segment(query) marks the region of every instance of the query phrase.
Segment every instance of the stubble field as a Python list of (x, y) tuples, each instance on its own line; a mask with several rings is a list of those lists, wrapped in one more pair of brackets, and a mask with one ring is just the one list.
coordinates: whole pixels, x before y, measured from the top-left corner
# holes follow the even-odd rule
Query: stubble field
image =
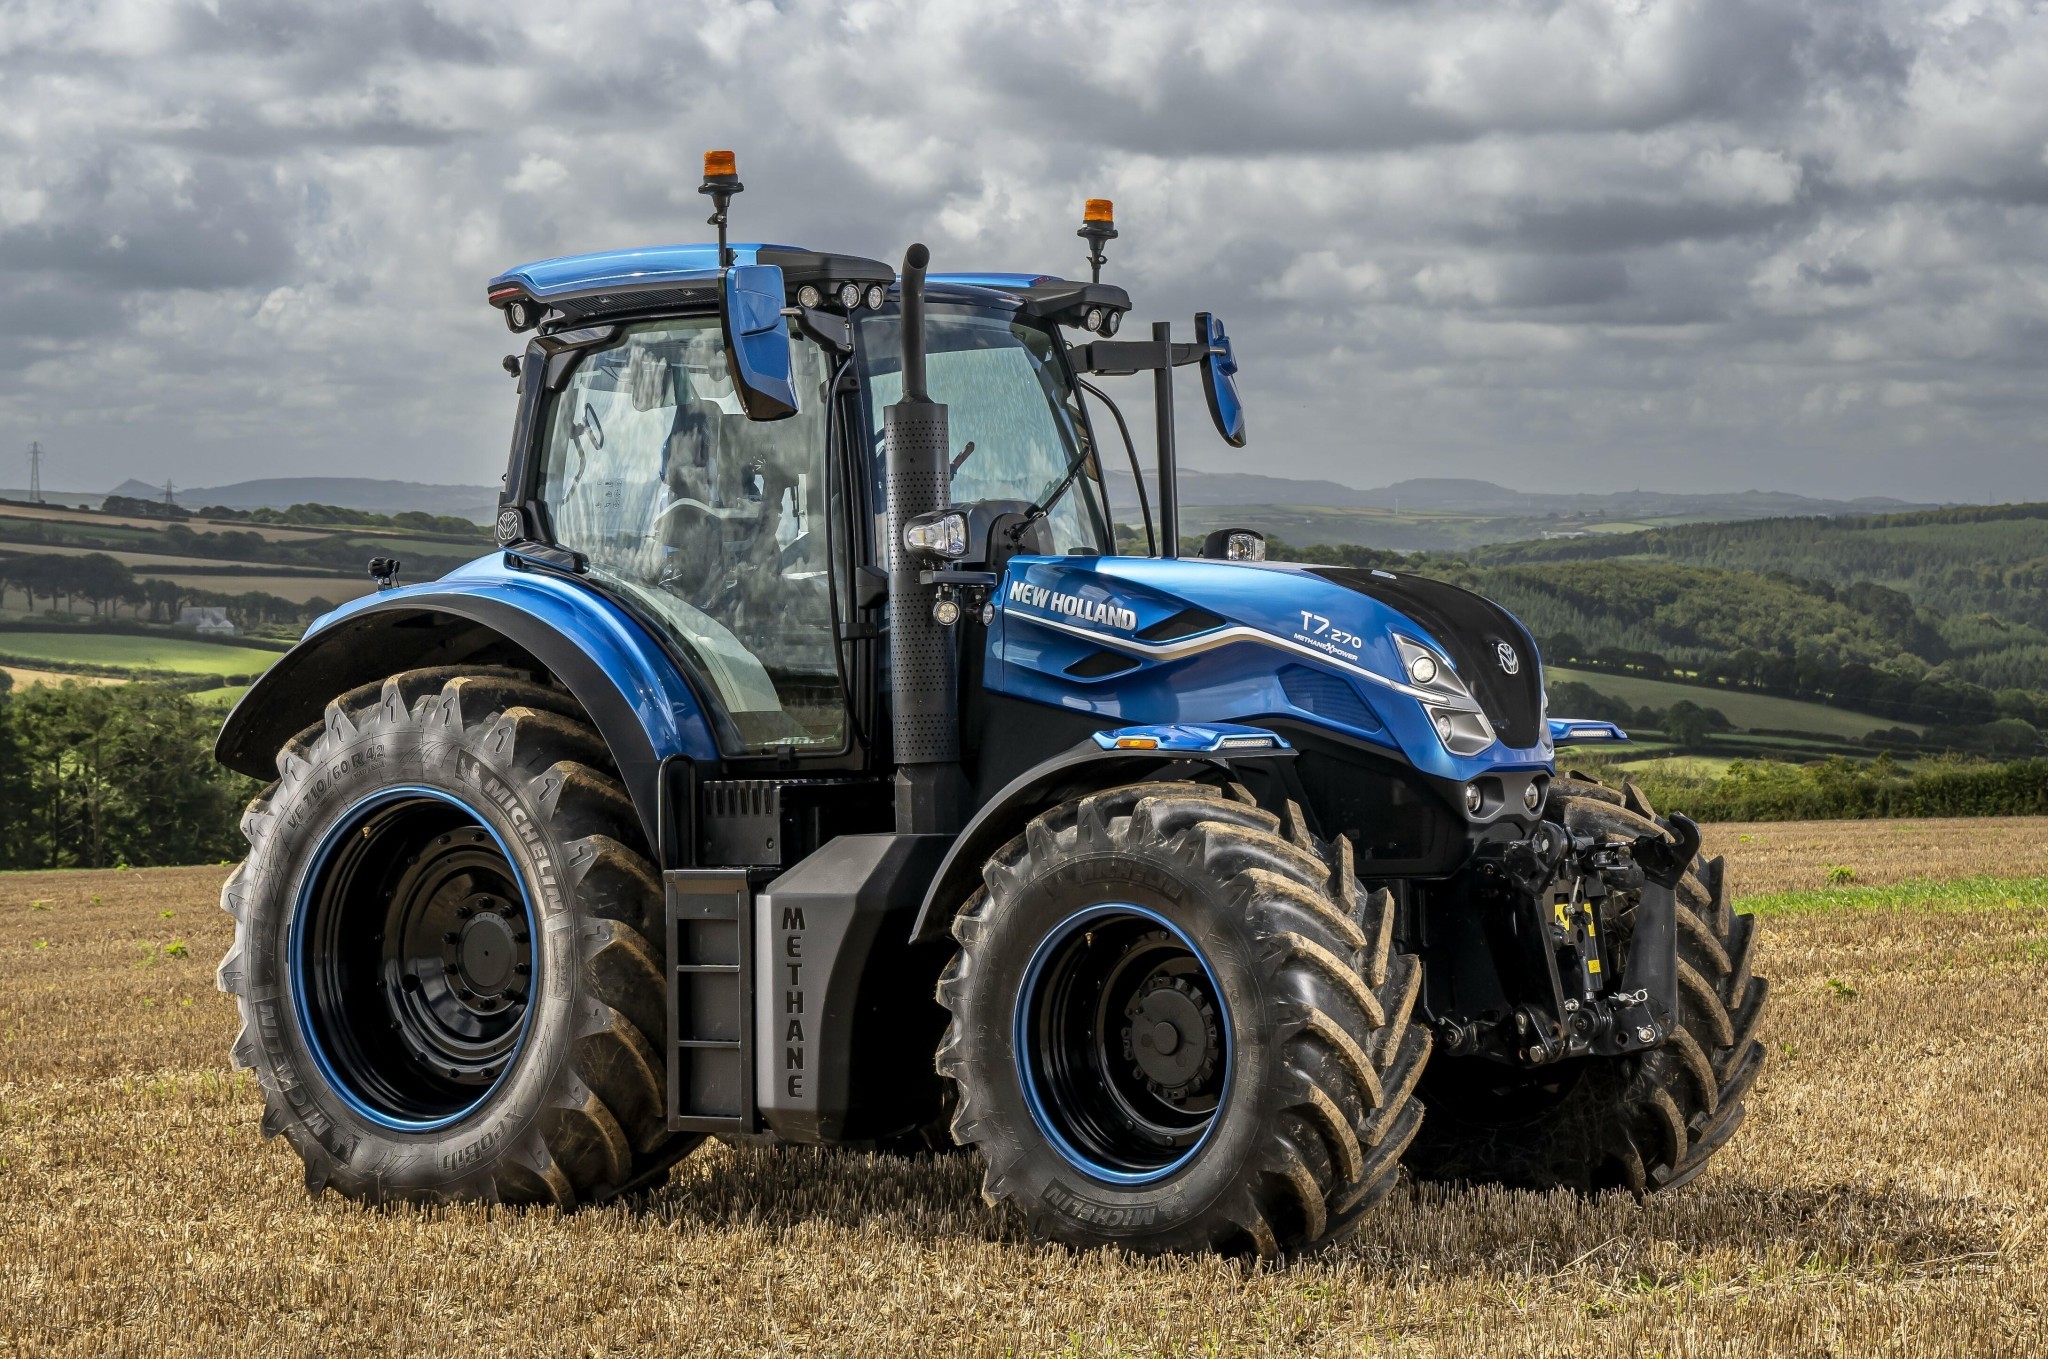
[(230, 935), (216, 898), (226, 868), (0, 875), (0, 1353), (931, 1354), (1858, 1355), (2048, 1354), (2048, 820), (1710, 827), (1709, 849), (1728, 854), (1736, 888), (1765, 911), (1771, 1062), (1751, 1096), (1749, 1125), (1693, 1186), (1650, 1202), (1400, 1187), (1347, 1247), (1310, 1260), (1257, 1268), (1206, 1258), (1153, 1261), (1034, 1245), (980, 1203), (977, 1162), (709, 1148), (686, 1160), (661, 1192), (599, 1211), (361, 1209), (332, 1195), (308, 1201), (288, 1147), (258, 1137), (259, 1097), (224, 1061), (235, 1017), (211, 977)]

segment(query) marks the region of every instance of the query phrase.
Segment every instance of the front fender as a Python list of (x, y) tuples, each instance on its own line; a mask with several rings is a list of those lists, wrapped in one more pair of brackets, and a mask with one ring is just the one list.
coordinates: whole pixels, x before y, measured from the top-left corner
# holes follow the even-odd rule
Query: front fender
[(661, 766), (672, 755), (712, 763), (720, 757), (709, 709), (684, 673), (643, 627), (612, 601), (575, 579), (540, 570), (514, 569), (495, 556), (474, 562), (437, 581), (378, 592), (327, 614), (236, 703), (217, 737), (216, 756), (222, 764), (260, 779), (275, 778), (275, 754), (294, 734), (319, 721), (327, 701), (351, 689), (408, 669), (468, 663), (536, 662), (557, 677), (582, 706), (606, 743), (639, 815), (649, 846), (663, 846)]
[[(979, 809), (947, 851), (927, 891), (912, 930), (913, 945), (946, 938), (955, 914), (982, 879), (983, 864), (1038, 814), (1073, 798), (1140, 780), (1218, 771), (1236, 773), (1240, 765), (1290, 760), (1297, 752), (1283, 743), (1271, 747), (1192, 752), (1164, 747), (1152, 749), (1105, 748), (1095, 739), (1086, 739), (1019, 775)], [(1261, 729), (1233, 726), (1232, 731), (1249, 732)]]

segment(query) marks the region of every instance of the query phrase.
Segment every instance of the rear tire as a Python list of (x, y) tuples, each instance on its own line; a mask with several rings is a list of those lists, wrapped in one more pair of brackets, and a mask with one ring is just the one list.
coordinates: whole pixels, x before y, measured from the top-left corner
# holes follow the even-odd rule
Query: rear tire
[(940, 980), (939, 999), (953, 1014), (938, 1066), (960, 1089), (954, 1138), (986, 1157), (985, 1199), (1015, 1204), (1037, 1234), (1081, 1245), (1111, 1244), (1146, 1252), (1218, 1248), (1267, 1255), (1321, 1246), (1344, 1237), (1393, 1183), (1400, 1157), (1422, 1115), (1412, 1092), (1431, 1045), (1426, 1028), (1408, 1023), (1421, 978), (1415, 957), (1391, 953), (1392, 898), (1360, 894), (1346, 842), (1326, 848), (1304, 832), (1296, 809), (1285, 820), (1252, 806), (1243, 792), (1175, 781), (1122, 787), (1071, 801), (1042, 815), (995, 856), (953, 928), (961, 949)]
[(223, 908), (236, 919), (235, 943), (219, 968), (219, 988), (235, 996), (242, 1021), (232, 1060), (255, 1072), (264, 1092), (263, 1135), (283, 1134), (303, 1160), (309, 1192), (331, 1187), (356, 1200), (466, 1200), (549, 1203), (564, 1208), (617, 1196), (655, 1181), (699, 1140), (666, 1130), (661, 885), (603, 743), (568, 696), (508, 670), (415, 669), (344, 694), (278, 755), (279, 780), (253, 800), (242, 821), (251, 851), (223, 888)]
[[(1640, 1194), (1678, 1187), (1699, 1174), (1745, 1120), (1744, 1096), (1763, 1065), (1764, 1046), (1756, 1037), (1769, 986), (1751, 971), (1756, 942), (1756, 918), (1730, 909), (1724, 860), (1697, 858), (1677, 888), (1680, 982), (1680, 1027), (1661, 1048), (1630, 1056), (1580, 1059), (1526, 1072), (1480, 1058), (1437, 1059), (1421, 1085), (1430, 1116), (1406, 1159), (1417, 1178), (1540, 1190), (1566, 1188), (1586, 1193), (1618, 1187)], [(1653, 810), (1631, 783), (1621, 792), (1576, 774), (1553, 781), (1546, 816), (1578, 834), (1628, 839), (1662, 832)]]

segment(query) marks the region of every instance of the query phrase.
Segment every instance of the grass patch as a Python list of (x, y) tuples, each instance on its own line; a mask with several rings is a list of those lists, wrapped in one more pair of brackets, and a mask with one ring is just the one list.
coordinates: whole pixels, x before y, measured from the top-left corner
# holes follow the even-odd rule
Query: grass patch
[(1912, 879), (1880, 885), (1831, 887), (1811, 890), (1771, 892), (1739, 898), (1738, 908), (1762, 915), (1789, 915), (1825, 911), (1913, 910), (1930, 912), (2048, 910), (2048, 877), (2010, 878), (1978, 876), (1950, 880)]
[(9, 631), (0, 635), (0, 660), (30, 664), (53, 663), (186, 674), (252, 674), (267, 670), (280, 652), (169, 636), (146, 636), (98, 633)]

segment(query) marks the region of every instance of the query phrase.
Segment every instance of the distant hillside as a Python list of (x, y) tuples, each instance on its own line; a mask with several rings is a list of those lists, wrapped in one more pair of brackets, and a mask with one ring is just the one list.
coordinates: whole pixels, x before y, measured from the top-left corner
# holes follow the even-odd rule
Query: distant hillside
[[(488, 524), (496, 516), (497, 488), (484, 486), (429, 484), (383, 479), (339, 477), (299, 477), (249, 480), (216, 487), (178, 488), (176, 502), (192, 510), (214, 505), (233, 509), (286, 508), (295, 504), (318, 503), (385, 514), (414, 510), (436, 515), (457, 516)], [(163, 489), (131, 478), (109, 493), (146, 499), (162, 499)]]
[[(1487, 544), (1635, 531), (1672, 523), (1741, 520), (1788, 516), (1859, 516), (1926, 507), (1878, 497), (1831, 501), (1767, 490), (1695, 495), (1638, 490), (1597, 493), (1524, 492), (1477, 479), (1418, 478), (1368, 490), (1325, 480), (1302, 480), (1251, 473), (1182, 470), (1179, 480), (1185, 532), (1198, 533), (1225, 526), (1250, 527), (1298, 545), (1358, 544), (1401, 552), (1463, 550)], [(1139, 517), (1131, 474), (1111, 460), (1107, 466), (1113, 507), (1120, 522), (1135, 523)]]
[(1970, 506), (1844, 519), (1801, 517), (1737, 523), (1672, 525), (1641, 532), (1559, 541), (1524, 542), (1478, 548), (1466, 554), (1473, 562), (1492, 566), (1631, 561), (1752, 571), (1845, 587), (1861, 584), (1880, 585), (1941, 616), (1943, 629), (1952, 634), (1973, 626), (1972, 617), (2048, 630), (2048, 503), (1994, 506)]
[[(1308, 480), (1240, 472), (1216, 472), (1182, 468), (1178, 480), (1182, 503), (1189, 505), (1275, 505), (1386, 509), (1417, 513), (1506, 516), (1596, 514), (1611, 518), (1712, 516), (1731, 519), (1774, 516), (1870, 514), (1929, 507), (1884, 497), (1831, 500), (1761, 490), (1702, 494), (1633, 490), (1598, 493), (1524, 492), (1483, 480), (1460, 478), (1414, 478), (1378, 488), (1360, 489), (1328, 480)], [(1131, 473), (1111, 462), (1108, 468), (1113, 494), (1130, 504)]]

